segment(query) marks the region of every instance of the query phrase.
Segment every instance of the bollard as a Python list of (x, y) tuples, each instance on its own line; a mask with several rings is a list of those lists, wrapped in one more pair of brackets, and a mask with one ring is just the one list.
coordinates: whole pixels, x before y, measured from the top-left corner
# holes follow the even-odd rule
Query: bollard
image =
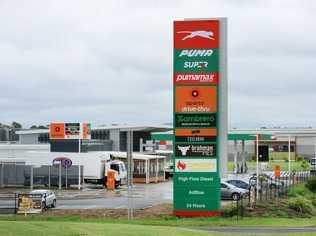
[(106, 185), (108, 190), (114, 190), (115, 188), (115, 175), (116, 171), (114, 170), (108, 170), (107, 173), (107, 181)]

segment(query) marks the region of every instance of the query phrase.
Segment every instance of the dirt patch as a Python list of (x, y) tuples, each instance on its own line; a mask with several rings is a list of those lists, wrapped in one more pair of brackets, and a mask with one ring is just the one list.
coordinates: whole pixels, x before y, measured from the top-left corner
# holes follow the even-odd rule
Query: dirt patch
[[(105, 218), (122, 219), (120, 218), (127, 219), (127, 209), (96, 209), (66, 210), (59, 209), (55, 210), (49, 210), (42, 214), (45, 216), (76, 216), (82, 218)], [(143, 209), (134, 209), (133, 213), (134, 219), (157, 218), (163, 216), (167, 216), (172, 215), (172, 204), (159, 204)]]
[(260, 203), (257, 203), (256, 207), (249, 209), (248, 207), (246, 213), (245, 211), (245, 216), (254, 217), (281, 217), (292, 218), (299, 217), (306, 218), (304, 217), (309, 217), (313, 216), (307, 213), (301, 213), (289, 208), (288, 203), (288, 199), (280, 199), (277, 201), (268, 201)]

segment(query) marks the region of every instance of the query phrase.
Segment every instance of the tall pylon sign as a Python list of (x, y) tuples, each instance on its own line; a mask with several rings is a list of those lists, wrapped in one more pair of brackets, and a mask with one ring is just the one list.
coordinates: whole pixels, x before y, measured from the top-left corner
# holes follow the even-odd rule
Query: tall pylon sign
[(208, 20), (187, 20), (174, 22), (174, 73), (173, 77), (174, 91), (174, 189), (174, 214), (180, 216), (219, 216), (220, 202), (220, 196), (221, 156), (225, 155), (226, 149), (222, 147), (227, 138), (227, 104), (227, 92), (223, 90), (221, 84), (226, 76), (226, 63), (223, 63), (223, 54), (221, 47), (223, 38), (221, 29), (224, 19), (212, 19)]

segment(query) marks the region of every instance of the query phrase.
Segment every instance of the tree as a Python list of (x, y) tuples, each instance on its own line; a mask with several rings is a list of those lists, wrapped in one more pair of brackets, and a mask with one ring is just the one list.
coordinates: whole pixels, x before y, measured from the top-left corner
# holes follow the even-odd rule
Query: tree
[(13, 121), (11, 125), (12, 128), (21, 129), (22, 127), (22, 125), (20, 123)]

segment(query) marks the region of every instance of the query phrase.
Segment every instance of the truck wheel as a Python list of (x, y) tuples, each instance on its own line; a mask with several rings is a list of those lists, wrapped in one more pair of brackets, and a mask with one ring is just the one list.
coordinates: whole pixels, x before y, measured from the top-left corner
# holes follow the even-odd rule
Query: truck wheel
[(56, 207), (56, 199), (54, 199), (52, 204), (51, 207), (54, 208)]

